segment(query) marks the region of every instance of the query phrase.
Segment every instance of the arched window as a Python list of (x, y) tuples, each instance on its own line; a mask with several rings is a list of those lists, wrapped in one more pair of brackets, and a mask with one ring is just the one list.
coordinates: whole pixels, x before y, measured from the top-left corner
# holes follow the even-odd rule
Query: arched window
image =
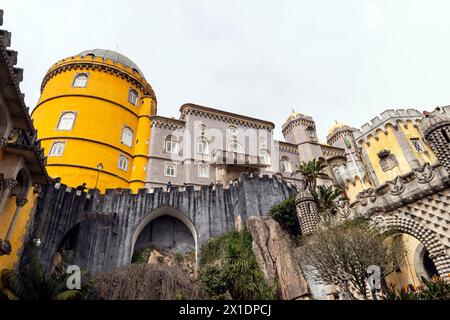
[(165, 175), (168, 176), (172, 177), (176, 177), (176, 165), (172, 163), (167, 163), (165, 169)]
[(201, 154), (209, 154), (209, 144), (207, 140), (203, 138), (202, 138), (197, 141), (197, 152)]
[(227, 151), (230, 152), (239, 153), (243, 153), (243, 150), (241, 145), (236, 141), (231, 141), (228, 145)]
[(209, 166), (205, 164), (200, 164), (198, 168), (198, 173), (199, 177), (204, 178), (209, 178)]
[(123, 126), (121, 142), (125, 145), (129, 147), (131, 147), (133, 142), (133, 132), (131, 128), (125, 126), (124, 128)]
[(120, 155), (119, 158), (119, 165), (118, 165), (121, 170), (128, 171), (128, 158), (122, 155)]
[(260, 152), (260, 155), (262, 159), (264, 165), (270, 166), (271, 164), (271, 160), (270, 155), (268, 151), (264, 149), (263, 148)]
[(175, 136), (170, 135), (166, 137), (165, 142), (165, 152), (170, 153), (177, 153), (178, 151), (178, 142)]
[(60, 130), (69, 131), (73, 129), (74, 122), (76, 117), (76, 114), (73, 112), (64, 112), (61, 116), (58, 123), (57, 130)]
[(443, 136), (445, 141), (448, 143), (450, 143), (450, 139), (449, 135), (448, 135), (446, 130), (444, 128), (440, 130), (442, 131), (441, 132)]
[(73, 83), (73, 87), (78, 88), (83, 88), (87, 86), (88, 76), (88, 74), (84, 73), (77, 73), (75, 77)]
[(54, 142), (50, 150), (49, 155), (50, 156), (62, 156), (64, 151), (65, 146), (65, 142), (57, 141), (59, 142)]
[(292, 165), (291, 161), (287, 157), (283, 157), (281, 160), (281, 168), (283, 172), (287, 173), (291, 173), (293, 172)]
[(128, 101), (131, 103), (136, 106), (137, 106), (138, 102), (138, 94), (136, 90), (132, 89), (129, 90)]

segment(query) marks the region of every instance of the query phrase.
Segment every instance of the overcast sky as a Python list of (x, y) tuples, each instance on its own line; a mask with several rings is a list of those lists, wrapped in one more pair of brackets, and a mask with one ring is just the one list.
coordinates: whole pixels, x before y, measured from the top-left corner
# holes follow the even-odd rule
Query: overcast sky
[(53, 0), (0, 0), (0, 7), (5, 10), (3, 28), (13, 33), (12, 48), (20, 52), (18, 65), (25, 70), (22, 88), (26, 95), (26, 101), (32, 110), (38, 100), (40, 83), (46, 71), (54, 62), (87, 49), (101, 48), (117, 50), (136, 62), (155, 91), (158, 101), (158, 113), (163, 116), (179, 116), (179, 106), (189, 102), (272, 121), (276, 124), (276, 137), (281, 138), (281, 125), (292, 109), (312, 116), (317, 124), (320, 140), (324, 141), (328, 130), (335, 120), (359, 127), (384, 110), (390, 108), (406, 108), (431, 109), (438, 105), (450, 105), (450, 18), (450, 1), (428, 0), (338, 0), (291, 1), (239, 0), (204, 1), (182, 0), (73, 1)]

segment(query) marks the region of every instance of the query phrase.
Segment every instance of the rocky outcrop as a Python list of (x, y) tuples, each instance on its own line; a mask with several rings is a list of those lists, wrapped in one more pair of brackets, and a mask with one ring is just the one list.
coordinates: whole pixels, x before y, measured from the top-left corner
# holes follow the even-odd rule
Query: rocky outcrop
[(257, 260), (270, 286), (278, 283), (282, 299), (287, 300), (307, 298), (309, 293), (307, 283), (300, 267), (294, 250), (295, 246), (289, 235), (281, 227), (275, 220), (269, 217), (250, 217), (246, 222), (246, 226), (252, 237), (253, 241), (253, 250)]

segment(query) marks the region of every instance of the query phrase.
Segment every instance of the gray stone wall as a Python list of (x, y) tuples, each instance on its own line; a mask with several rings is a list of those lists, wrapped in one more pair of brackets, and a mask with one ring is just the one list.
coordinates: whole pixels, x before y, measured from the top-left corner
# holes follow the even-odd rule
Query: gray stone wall
[(67, 232), (77, 225), (79, 230), (75, 248), (75, 259), (74, 263), (94, 274), (129, 264), (131, 259), (135, 243), (144, 227), (158, 217), (168, 215), (178, 218), (191, 230), (198, 251), (208, 239), (234, 230), (235, 219), (239, 216), (244, 220), (251, 216), (259, 216), (266, 215), (272, 206), (284, 200), (291, 194), (296, 192), (296, 188), (285, 181), (274, 177), (243, 174), (238, 180), (226, 187), (218, 184), (212, 188), (204, 185), (199, 192), (188, 186), (184, 192), (175, 188), (166, 193), (160, 187), (151, 192), (142, 188), (138, 194), (131, 194), (129, 190), (117, 189), (107, 190), (106, 194), (99, 194), (95, 191), (83, 192), (58, 184), (50, 186), (45, 197), (39, 203), (28, 237), (28, 244), (22, 258), (22, 265), (29, 256), (33, 239), (40, 238), (42, 243), (37, 249), (38, 255), (47, 271), (50, 269), (54, 256)]

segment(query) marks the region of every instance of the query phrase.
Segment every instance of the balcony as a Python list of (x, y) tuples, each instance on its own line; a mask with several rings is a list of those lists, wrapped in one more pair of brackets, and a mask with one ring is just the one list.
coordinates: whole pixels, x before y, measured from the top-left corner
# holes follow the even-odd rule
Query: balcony
[(220, 149), (212, 151), (212, 158), (211, 163), (217, 165), (230, 165), (247, 166), (261, 168), (271, 166), (264, 161), (263, 157), (259, 156), (255, 156), (247, 154), (236, 152), (221, 150)]

